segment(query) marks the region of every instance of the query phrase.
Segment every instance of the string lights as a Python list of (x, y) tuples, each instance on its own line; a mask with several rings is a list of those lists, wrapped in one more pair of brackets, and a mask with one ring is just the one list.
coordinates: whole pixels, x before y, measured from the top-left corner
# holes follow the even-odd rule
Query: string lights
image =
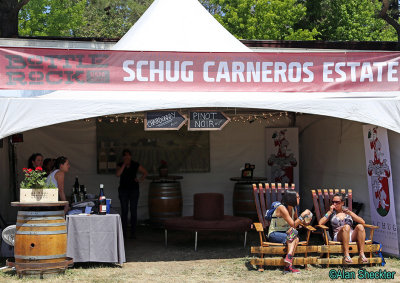
[[(272, 124), (280, 120), (289, 119), (289, 112), (283, 111), (264, 112), (250, 111), (239, 113), (235, 110), (234, 112), (231, 110), (217, 110), (224, 112), (227, 117), (231, 118), (231, 122), (236, 123), (261, 123)], [(144, 115), (146, 115), (142, 112), (140, 113), (131, 113), (112, 115), (103, 116), (95, 118), (83, 120), (90, 123), (93, 119), (99, 123), (121, 123), (126, 124), (130, 123), (139, 124), (144, 124)], [(182, 113), (187, 114), (183, 110)]]

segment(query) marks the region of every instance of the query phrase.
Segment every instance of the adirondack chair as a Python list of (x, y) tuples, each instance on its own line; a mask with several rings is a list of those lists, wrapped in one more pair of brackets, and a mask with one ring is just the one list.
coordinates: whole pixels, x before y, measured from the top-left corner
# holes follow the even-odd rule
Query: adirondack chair
[[(259, 258), (252, 259), (250, 263), (253, 265), (258, 266), (258, 271), (264, 271), (263, 266), (283, 266), (285, 265), (283, 257), (287, 252), (287, 247), (285, 244), (268, 242), (266, 236), (268, 229), (268, 224), (264, 217), (267, 209), (269, 209), (274, 201), (281, 201), (284, 191), (290, 189), (294, 189), (294, 184), (289, 188), (288, 184), (285, 184), (283, 189), (279, 182), (277, 188), (273, 182), (271, 185), (265, 182), (265, 185), (259, 184), (253, 184), (253, 193), (259, 222), (254, 224), (255, 229), (259, 234), (260, 246), (251, 247), (251, 253), (255, 254), (259, 254)], [(316, 247), (314, 247), (315, 251), (311, 250), (307, 247), (310, 236), (310, 232), (316, 230), (311, 226), (306, 226), (307, 232), (306, 241), (300, 241), (297, 246), (293, 264), (296, 265), (303, 265), (307, 266), (308, 261), (307, 254), (309, 252), (317, 252)], [(280, 255), (277, 257), (264, 257), (264, 255)]]
[[(352, 190), (338, 189), (318, 189), (316, 190), (311, 190), (317, 223), (325, 214), (330, 208), (334, 194), (340, 192), (347, 197), (345, 197), (345, 206), (352, 211), (353, 207)], [(318, 258), (318, 264), (327, 264), (327, 268), (331, 264), (343, 264), (344, 262), (342, 257), (331, 258), (330, 254), (339, 254), (343, 255), (343, 247), (341, 242), (333, 241), (330, 232), (330, 224), (326, 225), (316, 225), (315, 227), (322, 229), (323, 238), (326, 246), (321, 248), (320, 252), (326, 254), (327, 258)], [(369, 239), (365, 241), (364, 253), (369, 254), (369, 262), (364, 264), (369, 264), (372, 266), (373, 263), (381, 263), (382, 259), (379, 257), (373, 257), (373, 253), (379, 250), (379, 244), (373, 244), (374, 230), (380, 227), (368, 224), (367, 224), (363, 224), (364, 227), (370, 229), (370, 235)], [(358, 253), (358, 248), (356, 242), (350, 242), (349, 249), (349, 253)], [(352, 257), (353, 264), (360, 264), (358, 255), (357, 256)]]

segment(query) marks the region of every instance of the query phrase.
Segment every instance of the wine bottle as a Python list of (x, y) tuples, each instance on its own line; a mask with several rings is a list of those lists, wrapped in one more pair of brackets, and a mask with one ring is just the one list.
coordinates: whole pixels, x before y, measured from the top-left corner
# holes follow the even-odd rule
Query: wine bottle
[(100, 188), (99, 197), (104, 196), (104, 185), (102, 184), (100, 184)]
[(99, 210), (99, 215), (105, 215), (106, 213), (106, 198), (104, 194), (104, 188), (103, 184), (100, 184), (99, 202), (99, 207), (98, 212)]
[(75, 194), (79, 194), (79, 189), (80, 187), (78, 179), (78, 176), (76, 176), (74, 186), (74, 192)]

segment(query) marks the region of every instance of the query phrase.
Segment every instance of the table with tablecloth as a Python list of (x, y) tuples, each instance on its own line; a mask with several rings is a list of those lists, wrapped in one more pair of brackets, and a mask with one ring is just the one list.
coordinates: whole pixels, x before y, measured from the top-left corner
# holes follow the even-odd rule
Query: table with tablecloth
[(74, 262), (106, 262), (123, 264), (126, 260), (125, 253), (123, 233), (120, 216), (119, 214), (108, 214), (106, 215), (67, 215), (67, 222), (68, 240), (67, 245), (67, 256), (73, 258)]

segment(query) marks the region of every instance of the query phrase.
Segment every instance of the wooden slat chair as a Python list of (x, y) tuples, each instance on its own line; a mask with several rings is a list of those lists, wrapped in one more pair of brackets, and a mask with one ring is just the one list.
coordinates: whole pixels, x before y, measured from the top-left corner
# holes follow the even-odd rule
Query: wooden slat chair
[[(353, 207), (352, 190), (338, 189), (318, 189), (316, 190), (311, 190), (317, 223), (319, 223), (320, 220), (330, 208), (334, 194), (341, 192), (345, 196), (345, 206), (352, 211)], [(329, 225), (316, 225), (315, 227), (322, 229), (322, 235), (326, 246), (321, 248), (319, 251), (328, 256), (325, 258), (318, 258), (318, 264), (327, 264), (327, 268), (331, 264), (344, 264), (343, 257), (335, 258), (330, 257), (331, 254), (343, 254), (343, 247), (341, 242), (333, 241), (330, 234), (330, 223), (326, 223)], [(369, 254), (368, 262), (366, 264), (381, 263), (382, 259), (379, 257), (373, 257), (373, 253), (379, 250), (379, 244), (373, 244), (374, 230), (380, 227), (368, 224), (367, 224), (363, 224), (364, 228), (370, 228), (370, 239), (365, 241), (364, 253)], [(350, 242), (349, 249), (350, 254), (358, 252), (357, 242)], [(359, 264), (359, 256), (354, 256), (352, 259), (354, 264)]]
[[(285, 264), (283, 256), (287, 254), (287, 247), (285, 244), (268, 242), (266, 236), (268, 229), (268, 224), (265, 218), (266, 211), (269, 209), (274, 201), (281, 201), (284, 191), (290, 189), (294, 189), (294, 184), (289, 188), (288, 184), (285, 184), (284, 189), (280, 183), (276, 186), (273, 182), (271, 185), (266, 182), (264, 187), (262, 184), (253, 184), (253, 192), (259, 223), (254, 223), (254, 227), (259, 234), (260, 246), (251, 247), (251, 253), (255, 254), (259, 254), (259, 258), (252, 259), (250, 263), (257, 266), (259, 271), (263, 271), (263, 266), (284, 266)], [(307, 252), (317, 252), (317, 246), (311, 247), (316, 250), (311, 250), (308, 244), (310, 236), (310, 232), (316, 230), (311, 226), (307, 226), (307, 232), (306, 241), (300, 241), (297, 246), (293, 264), (296, 265), (303, 265), (307, 266), (307, 263), (316, 262), (316, 258), (307, 258)], [(264, 255), (279, 255), (279, 257), (264, 257)]]

